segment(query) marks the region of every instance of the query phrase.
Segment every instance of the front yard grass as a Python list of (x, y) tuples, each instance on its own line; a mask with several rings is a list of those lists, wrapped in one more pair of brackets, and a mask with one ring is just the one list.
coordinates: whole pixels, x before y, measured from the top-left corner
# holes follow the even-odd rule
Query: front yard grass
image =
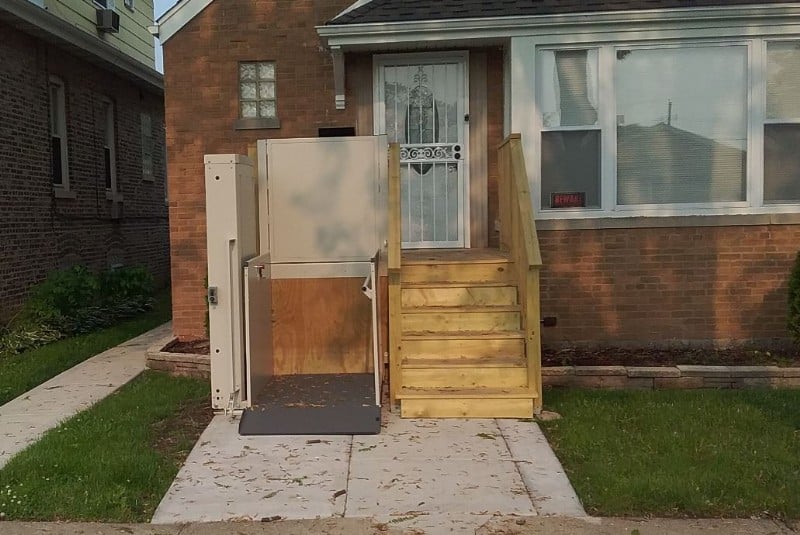
[(116, 393), (45, 434), (42, 439), (13, 458), (0, 472), (0, 511), (9, 520), (135, 522), (148, 522), (156, 508), (200, 434), (211, 418), (209, 385), (207, 381), (185, 378), (174, 378), (160, 372), (146, 371)]
[(91, 333), (61, 340), (33, 350), (7, 357), (0, 357), (0, 406), (79, 363), (103, 351), (150, 330), (168, 321), (171, 316), (171, 307), (169, 290), (157, 295), (153, 309), (139, 316), (122, 322), (117, 325)]
[(800, 518), (800, 391), (751, 390), (745, 391), (613, 391), (551, 390), (545, 392), (545, 407), (561, 414), (563, 419), (540, 423), (588, 512), (600, 516), (763, 517)]

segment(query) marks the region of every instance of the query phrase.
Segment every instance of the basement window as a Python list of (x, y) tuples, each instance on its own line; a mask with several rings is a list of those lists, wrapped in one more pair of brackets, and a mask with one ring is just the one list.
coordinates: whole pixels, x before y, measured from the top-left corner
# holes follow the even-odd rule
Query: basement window
[(239, 118), (234, 126), (239, 129), (278, 128), (279, 124), (277, 112), (276, 79), (276, 65), (274, 61), (261, 61), (259, 62), (240, 62), (239, 67), (238, 85), (239, 103)]

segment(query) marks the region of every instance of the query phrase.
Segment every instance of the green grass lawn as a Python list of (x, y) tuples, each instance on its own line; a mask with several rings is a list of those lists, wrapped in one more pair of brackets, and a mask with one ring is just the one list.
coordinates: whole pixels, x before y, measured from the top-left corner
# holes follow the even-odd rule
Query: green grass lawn
[(9, 357), (0, 357), (0, 405), (5, 403), (77, 364), (101, 352), (158, 326), (169, 320), (171, 316), (170, 292), (166, 291), (158, 295), (153, 309), (139, 316), (103, 330), (58, 341), (40, 348)]
[(41, 440), (16, 456), (0, 472), (0, 509), (9, 520), (139, 522), (148, 521), (210, 417), (209, 385), (207, 381), (174, 377), (148, 370), (116, 393), (45, 434)]
[(748, 517), (753, 516), (776, 516), (795, 519), (800, 517), (800, 391), (751, 390), (747, 391), (609, 391), (551, 390), (545, 392), (545, 406), (563, 415), (561, 420), (545, 422), (541, 425), (589, 513), (604, 516)]

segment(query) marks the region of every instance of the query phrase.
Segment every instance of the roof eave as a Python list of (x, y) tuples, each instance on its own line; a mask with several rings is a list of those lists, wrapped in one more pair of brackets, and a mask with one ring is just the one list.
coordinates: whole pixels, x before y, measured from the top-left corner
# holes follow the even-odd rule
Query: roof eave
[(744, 22), (764, 24), (771, 22), (784, 24), (792, 22), (797, 23), (800, 16), (800, 1), (777, 4), (727, 7), (728, 6), (680, 8), (542, 15), (519, 17), (500, 17), (376, 23), (342, 24), (318, 26), (316, 31), (326, 46), (343, 48), (366, 48), (372, 45), (402, 44), (417, 42), (483, 41), (558, 31), (564, 33), (580, 33), (603, 27), (672, 27), (689, 23), (700, 24), (707, 27), (740, 24)]
[(152, 91), (163, 94), (163, 76), (154, 69), (137, 60), (86, 32), (62, 20), (51, 13), (25, 0), (5, 0), (0, 6), (0, 18), (20, 29), (55, 45), (66, 49), (92, 62), (117, 73)]

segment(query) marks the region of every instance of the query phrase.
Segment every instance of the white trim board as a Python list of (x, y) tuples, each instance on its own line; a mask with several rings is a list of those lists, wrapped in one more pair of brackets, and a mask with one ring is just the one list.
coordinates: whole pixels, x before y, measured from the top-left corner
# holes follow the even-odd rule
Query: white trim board
[(174, 6), (158, 19), (156, 23), (157, 32), (157, 36), (163, 45), (167, 41), (198, 15), (214, 1), (212, 0), (182, 0)]

